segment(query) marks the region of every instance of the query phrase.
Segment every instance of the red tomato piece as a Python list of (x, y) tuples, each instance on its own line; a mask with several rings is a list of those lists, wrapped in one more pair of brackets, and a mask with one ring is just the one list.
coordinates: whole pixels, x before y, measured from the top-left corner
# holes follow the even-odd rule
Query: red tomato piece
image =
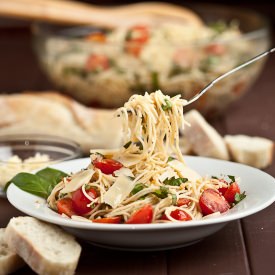
[(224, 198), (230, 203), (234, 203), (235, 201), (235, 196), (237, 193), (240, 194), (240, 189), (237, 183), (236, 182), (232, 182), (234, 183), (231, 183), (227, 190), (224, 194)]
[(104, 223), (117, 224), (121, 222), (121, 217), (119, 216), (115, 217), (103, 218), (97, 219), (93, 219), (92, 222), (97, 223)]
[[(72, 206), (74, 211), (79, 215), (83, 215), (87, 213), (91, 210), (91, 208), (87, 206), (91, 201), (84, 195), (82, 190), (80, 187), (79, 189), (72, 193)], [(93, 188), (89, 188), (91, 189), (86, 190), (86, 192), (90, 197), (94, 199), (98, 197), (97, 191)]]
[(152, 223), (153, 215), (153, 209), (151, 205), (149, 204), (146, 205), (142, 207), (142, 208), (138, 210), (134, 213), (132, 215), (127, 221), (126, 223), (129, 224), (137, 224)]
[(214, 43), (216, 44), (211, 44), (207, 45), (204, 49), (206, 53), (214, 55), (217, 55), (221, 56), (221, 55), (225, 54), (226, 50), (225, 46), (220, 44)]
[(175, 210), (170, 213), (171, 217), (179, 221), (185, 221), (192, 220), (191, 216), (186, 212), (183, 210), (177, 209)]
[(229, 185), (228, 182), (227, 182), (223, 179), (219, 179), (219, 181), (224, 183), (228, 186), (224, 187), (222, 187), (217, 190), (220, 192), (223, 196), (227, 190)]
[(136, 26), (135, 26), (130, 29), (126, 38), (125, 51), (137, 57), (139, 56), (143, 46), (148, 40), (149, 38), (149, 30), (147, 26), (140, 25)]
[(86, 71), (94, 72), (107, 70), (110, 66), (110, 63), (108, 57), (102, 54), (91, 54), (88, 58), (86, 62), (86, 63), (85, 67)]
[[(171, 217), (179, 221), (185, 221), (192, 220), (192, 218), (188, 213), (183, 210), (179, 209), (174, 209), (176, 210), (173, 210), (170, 214)], [(169, 220), (167, 216), (165, 215), (167, 214), (163, 214), (161, 218), (163, 220)]]
[(212, 214), (216, 212), (218, 212), (222, 213), (227, 211), (230, 207), (229, 203), (227, 202), (219, 192), (213, 189), (208, 189), (204, 190), (199, 200), (199, 204), (203, 215), (207, 215)]
[(60, 214), (64, 214), (70, 217), (73, 215), (77, 214), (73, 211), (72, 200), (71, 198), (63, 198), (58, 200), (56, 205), (57, 207), (58, 213)]
[(178, 206), (181, 207), (179, 206), (187, 205), (191, 203), (191, 200), (186, 198), (179, 198), (177, 202), (177, 206)]
[(103, 159), (101, 160), (95, 160), (93, 161), (93, 165), (97, 168), (101, 170), (102, 173), (107, 174), (113, 174), (113, 172), (122, 168), (124, 166), (121, 163), (115, 160), (111, 159)]

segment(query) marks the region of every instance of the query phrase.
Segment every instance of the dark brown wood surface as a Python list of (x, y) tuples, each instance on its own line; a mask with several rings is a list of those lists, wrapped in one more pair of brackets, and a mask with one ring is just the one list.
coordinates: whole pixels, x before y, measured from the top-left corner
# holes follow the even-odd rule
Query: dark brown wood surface
[[(229, 274), (244, 275), (252, 274), (259, 275), (269, 275), (275, 274), (275, 204), (262, 211), (239, 221), (232, 222), (215, 234), (192, 246), (168, 251), (156, 252), (122, 252), (109, 250), (82, 243), (83, 251), (76, 274), (95, 274), (106, 275), (113, 274), (122, 275), (126, 274), (175, 275), (183, 274), (188, 275)], [(222, 134), (241, 134), (257, 135), (275, 139), (275, 53), (268, 61), (262, 74), (248, 94), (230, 108), (225, 116), (212, 122)], [(24, 90), (40, 90), (52, 88), (40, 70), (32, 50), (30, 33), (27, 25), (21, 23), (17, 24), (9, 21), (0, 20), (0, 92), (16, 92)], [(6, 199), (0, 199), (0, 227), (5, 227), (11, 217), (22, 214), (9, 204)], [(27, 266), (15, 274), (34, 274)], [(275, 177), (275, 163), (265, 171)]]

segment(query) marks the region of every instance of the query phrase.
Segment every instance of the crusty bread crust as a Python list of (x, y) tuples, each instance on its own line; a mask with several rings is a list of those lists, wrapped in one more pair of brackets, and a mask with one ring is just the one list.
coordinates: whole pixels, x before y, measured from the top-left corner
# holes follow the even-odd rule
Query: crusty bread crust
[[(45, 255), (46, 251), (42, 254), (37, 248), (35, 244), (34, 236), (31, 238), (25, 235), (23, 231), (22, 233), (17, 225), (22, 219), (27, 218), (30, 220), (27, 222), (32, 222), (34, 218), (28, 217), (20, 217), (11, 219), (7, 227), (5, 234), (5, 238), (10, 248), (23, 258), (24, 260), (36, 273), (46, 275), (73, 275), (77, 266), (81, 250), (81, 248), (78, 244), (75, 251), (71, 251), (75, 254), (74, 261), (63, 263), (57, 262), (52, 259), (52, 261)], [(39, 223), (46, 225), (46, 223), (39, 221)], [(51, 225), (47, 224), (49, 226), (56, 227), (55, 225)], [(63, 234), (68, 234), (64, 232)]]
[(272, 163), (274, 154), (274, 142), (268, 139), (260, 137), (252, 137), (244, 135), (226, 135), (224, 138), (226, 142), (228, 148), (232, 159), (237, 162), (245, 164), (261, 169), (268, 167)]
[(29, 134), (31, 133), (55, 135), (72, 139), (79, 143), (86, 154), (92, 148), (116, 148), (121, 145), (122, 137), (121, 129), (122, 129), (121, 121), (114, 117), (114, 110), (89, 108), (64, 95), (54, 92), (26, 92), (18, 94), (4, 95), (0, 95), (0, 134)]
[(24, 261), (15, 253), (9, 248), (4, 238), (4, 234), (5, 230), (6, 229), (2, 228), (0, 230), (0, 275), (4, 275), (9, 274), (16, 271), (18, 269), (25, 265)]

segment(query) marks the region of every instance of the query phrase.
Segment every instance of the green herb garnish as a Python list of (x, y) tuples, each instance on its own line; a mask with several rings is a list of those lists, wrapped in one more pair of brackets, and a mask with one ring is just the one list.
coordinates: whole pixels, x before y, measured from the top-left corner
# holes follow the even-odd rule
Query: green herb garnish
[(172, 108), (172, 104), (170, 100), (166, 99), (164, 99), (165, 103), (166, 104), (162, 104), (162, 106), (161, 106), (164, 111), (171, 110)]
[(159, 89), (160, 88), (159, 83), (159, 76), (158, 72), (152, 72), (151, 75), (152, 86), (152, 90), (155, 91)]
[(187, 182), (189, 180), (186, 178), (178, 178), (172, 177), (172, 178), (164, 180), (163, 184), (164, 183), (166, 185), (175, 186), (179, 186), (183, 183)]
[(131, 195), (134, 195), (145, 188), (147, 187), (142, 183), (137, 183), (131, 192)]
[(214, 176), (213, 176), (210, 178), (218, 180), (218, 177)]
[(236, 193), (235, 196), (235, 200), (234, 205), (238, 204), (239, 202), (243, 200), (246, 196), (245, 191), (244, 192), (240, 194), (241, 193)]
[(163, 199), (167, 197), (169, 193), (169, 189), (167, 187), (161, 186), (160, 187), (160, 188), (154, 192), (152, 193), (155, 195), (159, 198)]
[(228, 178), (231, 180), (230, 184), (234, 182), (236, 182), (235, 176), (229, 175), (228, 174)]
[(171, 156), (169, 156), (167, 162), (169, 162), (174, 160), (177, 159)]
[(28, 192), (46, 199), (51, 193), (53, 189), (64, 177), (68, 176), (67, 174), (61, 171), (51, 168), (46, 168), (42, 170), (41, 170), (35, 174), (27, 173), (23, 172), (19, 173), (15, 176), (6, 184), (5, 189), (6, 190), (11, 183), (15, 184), (16, 186), (24, 191)]
[(223, 21), (219, 20), (219, 21), (214, 22), (210, 24), (209, 23), (209, 27), (215, 31), (215, 32), (219, 34), (223, 32), (227, 29), (227, 24)]

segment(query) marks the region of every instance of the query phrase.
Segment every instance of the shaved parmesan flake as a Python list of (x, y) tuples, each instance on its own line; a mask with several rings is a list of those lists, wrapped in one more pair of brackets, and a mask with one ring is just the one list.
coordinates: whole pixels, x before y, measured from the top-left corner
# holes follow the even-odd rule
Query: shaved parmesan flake
[(158, 178), (160, 181), (161, 182), (162, 182), (167, 179), (169, 179), (173, 177), (175, 178), (179, 178), (179, 177), (171, 167), (168, 167), (165, 171), (165, 172), (161, 174)]
[(134, 181), (133, 181), (128, 177), (124, 175), (120, 175), (109, 189), (103, 196), (103, 200), (105, 203), (109, 205), (113, 208), (117, 207), (130, 193), (134, 187), (135, 183)]
[(183, 163), (177, 160), (173, 160), (169, 162), (168, 163), (169, 167), (170, 166), (174, 169), (180, 173), (181, 177), (186, 178), (188, 178), (189, 181), (196, 181), (202, 177), (196, 172), (190, 168), (188, 167)]
[(65, 186), (60, 192), (63, 193), (67, 193), (75, 191), (81, 187), (82, 187), (82, 185), (89, 183), (89, 182), (95, 171), (91, 169), (86, 169), (88, 170), (84, 170), (80, 171), (73, 176), (71, 181), (68, 182)]
[(122, 175), (130, 177), (134, 177), (134, 176), (132, 172), (129, 168), (121, 167), (123, 168), (119, 168), (121, 169), (115, 171), (114, 174), (117, 178), (118, 177)]

